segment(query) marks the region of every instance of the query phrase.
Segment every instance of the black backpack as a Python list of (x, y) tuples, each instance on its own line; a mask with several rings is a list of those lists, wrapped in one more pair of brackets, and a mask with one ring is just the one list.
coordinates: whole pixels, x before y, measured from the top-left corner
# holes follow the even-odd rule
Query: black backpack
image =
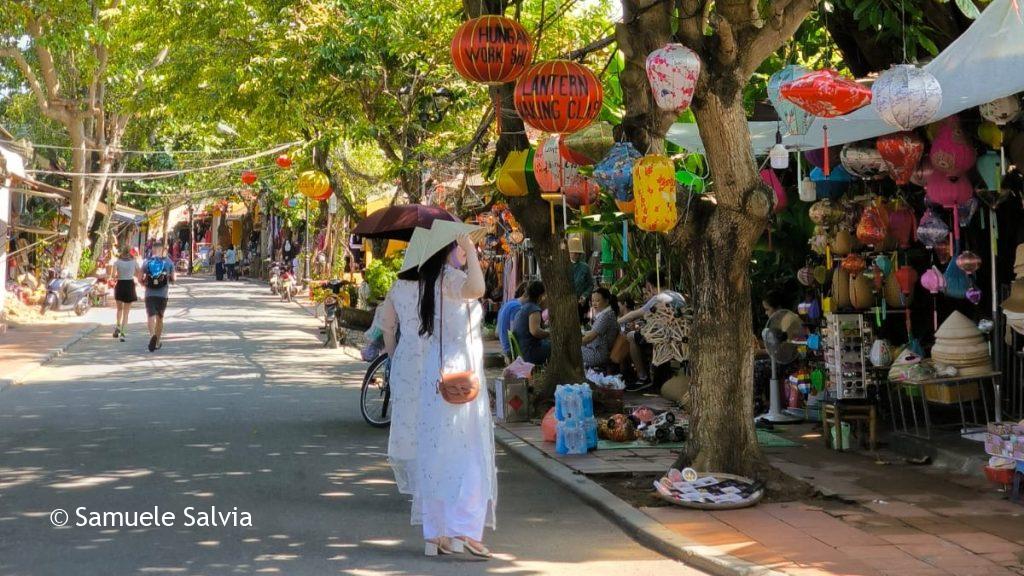
[[(169, 276), (165, 259), (152, 259), (146, 262), (146, 267), (144, 276), (145, 284), (149, 289), (160, 289), (167, 285), (169, 280)], [(159, 272), (154, 270), (156, 262), (160, 264)]]

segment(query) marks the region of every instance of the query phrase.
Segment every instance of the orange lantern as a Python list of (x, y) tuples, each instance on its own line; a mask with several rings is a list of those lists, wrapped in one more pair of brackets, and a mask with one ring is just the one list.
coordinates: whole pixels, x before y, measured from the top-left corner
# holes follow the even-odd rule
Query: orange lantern
[(257, 175), (254, 171), (250, 170), (246, 170), (241, 173), (241, 181), (246, 185), (250, 185), (254, 184), (257, 180)]
[(519, 22), (502, 16), (488, 15), (468, 20), (457, 29), (451, 44), (451, 55), (455, 68), (465, 79), (491, 85), (498, 85), (512, 81), (519, 77), (531, 62), (533, 55), (533, 44), (526, 30)]
[(326, 175), (318, 171), (310, 170), (301, 173), (298, 178), (297, 187), (298, 191), (309, 198), (315, 200), (325, 195), (330, 193), (330, 182)]
[(659, 155), (647, 155), (637, 161), (633, 168), (633, 181), (636, 223), (640, 229), (652, 232), (667, 232), (675, 226), (677, 220), (675, 168), (673, 163), (669, 158)]
[(514, 102), (516, 110), (525, 123), (534, 128), (548, 133), (565, 134), (576, 132), (593, 122), (601, 112), (603, 101), (603, 88), (597, 77), (587, 68), (575, 62), (564, 60), (553, 60), (530, 66), (517, 81), (514, 94)]
[(291, 168), (292, 164), (292, 159), (286, 154), (282, 154), (277, 157), (275, 161), (278, 166), (283, 169), (287, 169)]

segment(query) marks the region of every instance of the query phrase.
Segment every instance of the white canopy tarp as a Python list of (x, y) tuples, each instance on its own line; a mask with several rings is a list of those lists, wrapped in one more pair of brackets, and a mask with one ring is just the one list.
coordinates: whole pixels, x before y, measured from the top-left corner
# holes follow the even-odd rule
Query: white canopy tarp
[[(924, 68), (938, 80), (943, 92), (942, 104), (934, 120), (938, 120), (970, 108), (1004, 97), (1024, 91), (1024, 17), (1014, 0), (994, 0), (966, 31)], [(821, 148), (823, 144), (823, 124), (827, 124), (830, 146), (872, 138), (899, 131), (881, 120), (872, 104), (843, 117), (828, 119), (816, 118), (807, 134), (802, 136), (784, 136), (783, 141), (791, 149), (803, 150)], [(749, 126), (752, 146), (756, 155), (764, 155), (775, 143), (777, 122), (750, 122)], [(696, 124), (676, 124), (672, 126), (667, 136), (668, 140), (692, 152), (704, 152)]]

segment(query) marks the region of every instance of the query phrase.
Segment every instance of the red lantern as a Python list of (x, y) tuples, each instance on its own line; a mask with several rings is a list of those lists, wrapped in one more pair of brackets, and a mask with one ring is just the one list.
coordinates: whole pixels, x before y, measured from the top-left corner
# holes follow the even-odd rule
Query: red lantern
[(783, 98), (792, 102), (804, 110), (815, 116), (829, 118), (845, 115), (871, 103), (872, 93), (870, 89), (840, 75), (834, 70), (827, 69), (810, 73), (795, 80), (782, 85), (779, 92)]
[(565, 161), (575, 165), (584, 166), (594, 164), (591, 160), (585, 156), (574, 151), (566, 145), (564, 136), (558, 136), (558, 150), (561, 157)]
[(287, 169), (291, 168), (292, 164), (292, 160), (287, 154), (283, 154), (278, 156), (275, 161), (278, 166), (283, 169)]
[(863, 257), (858, 254), (848, 254), (841, 262), (840, 267), (845, 271), (850, 274), (851, 277), (855, 277), (863, 271), (866, 267), (866, 263)]
[(962, 176), (968, 172), (976, 163), (976, 150), (963, 131), (958, 118), (954, 116), (950, 116), (941, 122), (932, 143), (930, 154), (930, 161), (935, 170), (941, 172), (951, 178)]
[(901, 200), (896, 200), (889, 212), (889, 227), (890, 233), (901, 249), (909, 248), (914, 237), (914, 230), (916, 226), (916, 218), (913, 209)]
[(254, 171), (250, 170), (246, 170), (241, 173), (241, 181), (246, 185), (250, 185), (254, 184), (257, 180), (257, 175)]
[(924, 141), (914, 133), (909, 131), (891, 134), (879, 137), (876, 142), (876, 148), (888, 166), (890, 175), (895, 182), (901, 186), (908, 184), (923, 156), (925, 147)]
[(515, 109), (526, 124), (541, 131), (560, 134), (573, 133), (585, 127), (595, 120), (600, 113), (603, 102), (603, 88), (597, 77), (587, 68), (575, 62), (564, 60), (553, 60), (530, 66), (517, 81), (514, 94)]
[(525, 28), (516, 21), (502, 16), (488, 15), (465, 21), (456, 31), (451, 44), (451, 56), (455, 67), (462, 76), (469, 80), (491, 85), (498, 85), (512, 81), (519, 77), (531, 62), (533, 55), (533, 44)]
[(904, 265), (895, 272), (896, 279), (899, 285), (901, 292), (906, 296), (912, 294), (918, 279), (918, 274), (914, 268)]
[(329, 200), (333, 193), (333, 189), (329, 187), (321, 194), (310, 198), (316, 201), (324, 201)]

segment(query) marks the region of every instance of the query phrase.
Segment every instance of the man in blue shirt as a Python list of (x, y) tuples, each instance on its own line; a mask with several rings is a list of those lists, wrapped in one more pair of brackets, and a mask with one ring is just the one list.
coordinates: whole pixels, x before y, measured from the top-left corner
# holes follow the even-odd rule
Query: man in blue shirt
[(152, 248), (152, 255), (144, 264), (142, 269), (144, 283), (146, 288), (145, 299), (149, 331), (151, 336), (148, 348), (151, 353), (162, 346), (160, 340), (162, 335), (164, 314), (166, 309), (169, 293), (169, 285), (175, 281), (175, 271), (173, 262), (164, 255), (164, 247), (162, 242), (156, 242)]
[(512, 353), (511, 344), (509, 337), (509, 330), (511, 330), (512, 323), (523, 304), (525, 299), (524, 295), (527, 282), (522, 282), (516, 288), (513, 299), (503, 303), (498, 312), (496, 330), (507, 364), (515, 360)]

